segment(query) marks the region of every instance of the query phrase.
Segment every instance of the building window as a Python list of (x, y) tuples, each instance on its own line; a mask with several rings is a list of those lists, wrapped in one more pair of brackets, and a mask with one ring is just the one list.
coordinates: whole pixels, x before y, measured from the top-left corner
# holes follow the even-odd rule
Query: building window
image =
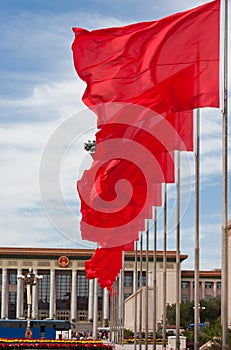
[(124, 299), (126, 299), (131, 295), (133, 294), (131, 293), (124, 293)]
[(217, 289), (221, 289), (221, 282), (217, 282)]
[(186, 282), (182, 281), (181, 284), (181, 288), (185, 289), (189, 287), (189, 282)]
[(9, 270), (8, 279), (9, 286), (10, 285), (16, 285), (17, 283), (17, 275), (16, 270)]
[(98, 321), (101, 321), (100, 315), (101, 315), (99, 311), (102, 311), (103, 309), (103, 288), (102, 290), (99, 284), (98, 285)]
[(88, 296), (89, 286), (87, 278), (86, 280), (86, 275), (84, 271), (78, 271), (77, 276), (77, 309), (80, 311), (87, 311), (88, 309)]
[(212, 288), (212, 282), (205, 282), (205, 288), (208, 289)]
[(66, 319), (66, 311), (70, 310), (71, 290), (71, 271), (57, 271), (56, 274), (56, 311), (60, 310), (64, 311), (65, 309), (65, 314), (63, 314), (63, 318), (61, 313), (59, 320), (60, 319)]
[(16, 317), (16, 292), (9, 292), (8, 309), (8, 318), (11, 319), (15, 319)]
[(60, 311), (57, 311), (57, 316), (56, 316), (58, 320), (69, 320), (70, 316), (70, 314), (69, 310), (65, 311), (66, 310), (62, 311), (64, 310)]
[[(142, 286), (145, 286), (146, 284), (146, 272), (142, 272)], [(138, 287), (140, 287), (140, 272), (138, 272)]]
[(0, 276), (0, 285), (2, 285), (2, 271), (1, 269)]
[(208, 301), (212, 299), (213, 298), (212, 295), (205, 295), (205, 300)]
[(46, 270), (42, 271), (39, 271), (39, 275), (42, 275), (43, 277), (38, 283), (38, 299), (39, 317), (41, 319), (47, 318), (48, 316), (49, 305), (50, 297), (50, 272)]
[(88, 320), (88, 315), (87, 311), (77, 311), (77, 317), (79, 321), (83, 321), (87, 322)]
[(133, 283), (133, 273), (131, 272), (125, 272), (124, 279), (124, 286), (127, 287), (132, 287)]
[(182, 294), (181, 298), (182, 302), (187, 302), (188, 300), (188, 296), (183, 294)]

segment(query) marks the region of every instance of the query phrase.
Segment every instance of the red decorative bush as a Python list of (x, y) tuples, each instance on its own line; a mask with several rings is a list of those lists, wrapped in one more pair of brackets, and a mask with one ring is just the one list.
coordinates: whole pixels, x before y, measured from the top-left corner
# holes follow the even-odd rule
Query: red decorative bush
[(89, 341), (67, 340), (45, 340), (37, 339), (39, 340), (33, 339), (0, 339), (0, 349), (10, 350), (17, 349), (19, 350), (24, 349), (65, 349), (88, 350), (114, 350), (114, 346), (107, 344), (103, 344), (102, 341)]

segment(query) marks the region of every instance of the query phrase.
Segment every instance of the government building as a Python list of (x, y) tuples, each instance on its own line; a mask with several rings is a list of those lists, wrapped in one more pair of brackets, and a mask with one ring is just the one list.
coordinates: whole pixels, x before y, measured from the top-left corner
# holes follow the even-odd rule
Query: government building
[[(26, 274), (30, 268), (34, 273), (42, 278), (38, 279), (36, 284), (32, 289), (32, 319), (48, 319), (69, 320), (75, 324), (77, 329), (83, 330), (91, 328), (93, 314), (93, 301), (94, 293), (93, 280), (88, 281), (85, 276), (84, 263), (92, 257), (94, 250), (80, 249), (19, 248), (5, 248), (0, 248), (0, 289), (1, 319), (23, 319), (27, 317), (27, 296), (23, 279), (17, 278)], [(131, 299), (136, 287), (136, 275), (139, 289), (141, 279), (139, 250), (135, 260), (135, 251), (126, 251), (124, 257), (123, 291), (125, 302)], [(209, 271), (200, 271), (200, 298), (208, 300), (212, 298), (221, 296), (221, 269)], [(166, 300), (168, 305), (176, 302), (176, 251), (167, 251), (167, 295)], [(161, 321), (163, 306), (162, 300), (163, 290), (163, 252), (158, 250), (157, 255), (156, 269), (157, 289), (157, 323)], [(110, 318), (110, 309), (111, 299), (107, 290), (101, 290), (98, 285), (98, 325), (103, 326)], [(194, 300), (194, 271), (181, 270), (181, 302)], [(152, 289), (153, 281), (153, 252), (149, 253), (148, 271), (146, 274), (145, 251), (142, 255), (142, 285), (146, 285), (146, 277), (148, 281), (148, 286)], [(187, 259), (187, 255), (181, 254), (180, 258), (181, 262)]]

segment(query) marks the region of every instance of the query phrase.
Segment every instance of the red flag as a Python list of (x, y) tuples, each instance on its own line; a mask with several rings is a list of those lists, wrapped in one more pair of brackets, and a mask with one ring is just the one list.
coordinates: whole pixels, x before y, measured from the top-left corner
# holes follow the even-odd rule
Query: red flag
[(173, 113), (174, 112), (163, 113), (160, 115), (148, 110), (144, 110), (143, 108), (136, 105), (130, 105), (122, 106), (119, 104), (112, 103), (103, 105), (104, 119), (100, 119), (100, 129), (96, 134), (96, 144), (111, 139), (119, 138), (121, 142), (125, 139), (129, 139), (141, 144), (154, 154), (166, 152), (173, 150), (182, 150), (193, 151), (193, 110)]
[[(94, 161), (92, 167), (88, 170), (84, 172), (82, 177), (77, 183), (77, 187), (81, 201), (81, 211), (82, 215), (81, 228), (82, 239), (97, 242), (104, 247), (111, 247), (118, 246), (136, 240), (138, 236), (138, 232), (144, 229), (144, 225), (143, 221), (145, 217), (151, 217), (151, 213), (150, 208), (154, 205), (161, 205), (161, 184), (153, 184), (159, 179), (163, 179), (158, 169), (166, 168), (165, 172), (167, 176), (173, 176), (173, 161), (168, 153), (165, 154), (169, 157), (161, 161), (161, 154), (158, 154), (159, 160), (159, 168), (152, 162), (153, 158), (152, 156), (148, 162), (146, 158), (142, 169), (142, 163), (140, 167), (128, 160), (113, 159), (106, 162)], [(154, 176), (155, 170), (159, 177)], [(170, 175), (168, 175), (169, 168), (171, 170)], [(135, 153), (132, 158), (137, 158)]]
[(113, 248), (97, 248), (94, 254), (91, 259), (85, 262), (85, 266), (86, 278), (89, 279), (98, 278), (98, 282), (102, 288), (107, 288), (111, 294), (113, 282), (117, 279), (116, 278), (122, 267), (122, 252), (125, 250), (134, 250), (134, 243), (130, 243), (132, 244), (123, 245), (119, 247)]
[(122, 27), (104, 29), (89, 31), (79, 28), (74, 28), (75, 38), (72, 47), (75, 67), (81, 79), (88, 84), (83, 97), (84, 102), (88, 107), (115, 101), (136, 104), (161, 112), (171, 110), (175, 111), (188, 110), (200, 107), (219, 107), (219, 53), (220, 1), (216, 0), (190, 10), (183, 12), (155, 21), (138, 23)]

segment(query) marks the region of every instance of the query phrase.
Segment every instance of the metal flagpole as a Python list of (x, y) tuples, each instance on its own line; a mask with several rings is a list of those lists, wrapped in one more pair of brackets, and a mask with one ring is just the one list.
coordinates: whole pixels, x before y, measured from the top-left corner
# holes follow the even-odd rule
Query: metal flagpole
[(177, 155), (177, 178), (176, 187), (177, 193), (176, 214), (176, 350), (180, 350), (180, 279), (180, 227), (180, 153), (178, 150)]
[(163, 258), (163, 349), (167, 348), (166, 347), (166, 285), (167, 261), (167, 186), (165, 182), (164, 187), (164, 239)]
[(224, 77), (223, 106), (222, 131), (222, 288), (221, 303), (222, 325), (222, 349), (224, 350), (228, 349), (228, 233), (227, 229), (228, 219), (228, 146), (227, 142), (228, 128), (228, 103), (227, 99), (228, 77), (227, 71), (228, 69), (228, 0), (224, 0), (224, 52)]
[(146, 279), (145, 298), (145, 350), (148, 350), (148, 311), (149, 306), (148, 299), (149, 292), (148, 289), (148, 283), (149, 259), (149, 221), (147, 218), (146, 236)]
[(112, 286), (112, 291), (110, 297), (110, 339), (111, 343), (114, 343), (114, 283)]
[(118, 287), (118, 342), (121, 343), (122, 343), (122, 269), (121, 269), (119, 274), (118, 281), (119, 286)]
[(94, 290), (93, 313), (93, 339), (96, 340), (98, 339), (98, 334), (97, 330), (98, 322), (98, 279), (95, 278), (94, 281)]
[(122, 253), (122, 268), (121, 277), (122, 281), (121, 286), (121, 296), (122, 298), (121, 303), (122, 301), (121, 306), (121, 337), (122, 338), (121, 340), (122, 346), (124, 343), (124, 258), (124, 250)]
[(120, 342), (119, 341), (119, 330), (120, 326), (119, 315), (119, 276), (117, 276), (116, 281), (116, 290), (115, 297), (116, 303), (115, 301), (116, 309), (116, 315), (115, 319), (116, 325), (116, 343)]
[(200, 112), (197, 108), (196, 117), (196, 127), (195, 150), (195, 238), (194, 269), (194, 350), (198, 350), (199, 348), (199, 290), (199, 255), (200, 251), (199, 244), (199, 180), (200, 158)]
[(157, 282), (156, 284), (156, 279), (157, 269), (156, 271), (157, 255), (156, 251), (157, 249), (157, 210), (155, 206), (154, 211), (154, 239), (153, 258), (153, 350), (156, 350), (156, 304), (157, 306), (156, 299), (157, 292), (156, 290)]
[(118, 323), (117, 324), (118, 317), (117, 300), (117, 295), (116, 295), (118, 292), (117, 283), (118, 279), (117, 277), (114, 283), (114, 291), (113, 296), (114, 302), (113, 300), (114, 308), (114, 323), (113, 321), (114, 325), (114, 342), (117, 343), (118, 339), (117, 335), (118, 335), (117, 331), (117, 327)]
[(135, 295), (134, 304), (134, 323), (134, 350), (136, 350), (137, 340), (137, 291), (138, 287), (137, 278), (137, 247), (138, 243), (136, 240), (135, 245), (135, 274), (134, 279), (135, 277), (134, 287), (135, 285), (134, 291)]
[(140, 282), (140, 299), (139, 316), (139, 350), (143, 349), (142, 348), (142, 263), (143, 257), (142, 253), (143, 245), (143, 234), (141, 231), (140, 244), (140, 280), (139, 278)]

